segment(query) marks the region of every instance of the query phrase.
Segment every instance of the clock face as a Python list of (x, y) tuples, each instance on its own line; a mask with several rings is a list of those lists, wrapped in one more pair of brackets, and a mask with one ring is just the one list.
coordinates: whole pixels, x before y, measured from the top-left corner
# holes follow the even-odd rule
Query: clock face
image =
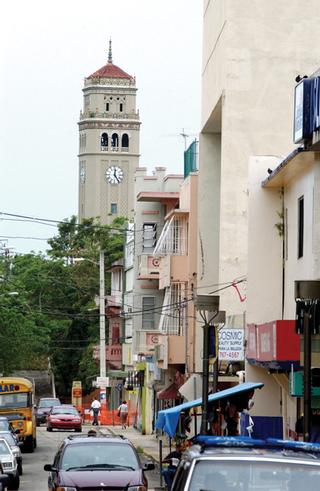
[(80, 182), (83, 184), (85, 181), (86, 174), (85, 169), (84, 167), (81, 167), (80, 172)]
[(106, 176), (107, 181), (111, 184), (118, 184), (122, 182), (124, 175), (123, 176), (123, 171), (120, 167), (114, 166), (112, 166), (107, 169), (105, 174)]

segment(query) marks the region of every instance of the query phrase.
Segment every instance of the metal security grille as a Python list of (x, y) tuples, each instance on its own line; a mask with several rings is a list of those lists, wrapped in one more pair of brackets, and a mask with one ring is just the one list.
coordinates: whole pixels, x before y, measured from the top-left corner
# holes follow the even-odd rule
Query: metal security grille
[(186, 287), (186, 283), (173, 283), (166, 289), (160, 320), (159, 329), (164, 333), (170, 335), (184, 335), (187, 317)]

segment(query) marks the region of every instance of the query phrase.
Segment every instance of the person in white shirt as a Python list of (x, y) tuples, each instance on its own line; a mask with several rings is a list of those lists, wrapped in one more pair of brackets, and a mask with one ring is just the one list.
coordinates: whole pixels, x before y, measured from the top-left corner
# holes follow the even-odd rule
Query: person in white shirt
[(122, 429), (125, 429), (127, 424), (128, 410), (128, 406), (125, 400), (120, 404), (120, 405), (118, 408), (118, 415), (119, 413)]
[(100, 411), (101, 405), (99, 401), (95, 398), (94, 399), (91, 405), (91, 409), (93, 414), (93, 420), (92, 425), (99, 425), (98, 418), (98, 416)]

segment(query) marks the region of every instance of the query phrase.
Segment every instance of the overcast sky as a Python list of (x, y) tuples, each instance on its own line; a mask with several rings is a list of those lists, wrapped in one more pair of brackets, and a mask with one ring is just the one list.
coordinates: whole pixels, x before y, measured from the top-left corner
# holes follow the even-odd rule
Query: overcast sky
[[(52, 2), (44, 0), (17, 0), (13, 2), (3, 2), (1, 6), (0, 54), (0, 105), (1, 109), (0, 150), (1, 175), (0, 212), (58, 220), (77, 214), (78, 194), (78, 120), (82, 102), (83, 79), (107, 63), (108, 40), (111, 35), (113, 44), (113, 62), (132, 75), (136, 76), (138, 90), (137, 105), (142, 123), (140, 165), (148, 167), (150, 173), (155, 165), (165, 165), (169, 172), (182, 172), (184, 143), (180, 135), (183, 127), (190, 136), (188, 143), (192, 141), (200, 126), (202, 19), (202, 0), (56, 0)], [(54, 228), (30, 222), (8, 221), (8, 216), (0, 215), (0, 241), (5, 237), (51, 237), (56, 232)], [(44, 241), (9, 238), (6, 244), (16, 252), (45, 251), (48, 245)]]

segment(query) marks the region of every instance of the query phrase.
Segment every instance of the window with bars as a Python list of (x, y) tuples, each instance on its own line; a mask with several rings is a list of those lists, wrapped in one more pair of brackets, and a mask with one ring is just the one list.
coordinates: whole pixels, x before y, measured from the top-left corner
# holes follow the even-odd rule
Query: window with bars
[(154, 330), (155, 328), (155, 297), (142, 297), (142, 329), (147, 330)]
[(184, 335), (185, 330), (187, 301), (186, 298), (187, 289), (186, 283), (171, 283), (170, 287), (166, 288), (159, 325), (159, 330), (169, 335)]
[(143, 241), (142, 239), (143, 245), (143, 251), (149, 251), (153, 250), (156, 244), (157, 232), (157, 224), (155, 223), (144, 223), (143, 226)]

